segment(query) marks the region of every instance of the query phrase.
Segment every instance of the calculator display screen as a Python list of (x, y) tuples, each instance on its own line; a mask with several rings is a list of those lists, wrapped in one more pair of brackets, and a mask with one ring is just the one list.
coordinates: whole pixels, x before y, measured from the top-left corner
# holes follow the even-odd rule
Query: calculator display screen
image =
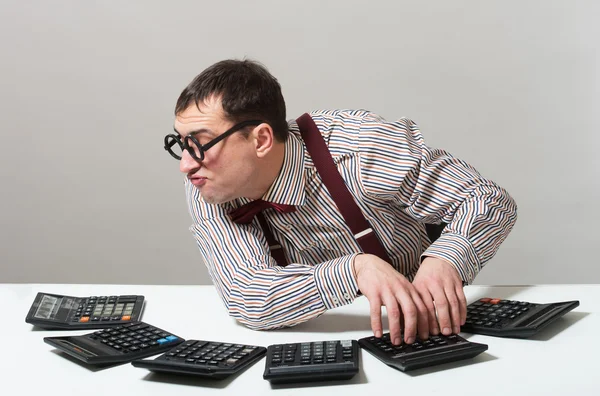
[(53, 319), (56, 315), (60, 307), (60, 303), (63, 298), (59, 298), (52, 296), (48, 295), (44, 295), (42, 298), (34, 315), (37, 318), (49, 320)]

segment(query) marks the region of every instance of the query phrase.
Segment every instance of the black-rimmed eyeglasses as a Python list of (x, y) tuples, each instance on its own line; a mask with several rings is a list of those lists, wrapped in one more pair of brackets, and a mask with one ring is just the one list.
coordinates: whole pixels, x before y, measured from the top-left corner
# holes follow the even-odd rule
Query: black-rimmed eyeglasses
[(264, 122), (263, 121), (257, 120), (248, 120), (237, 124), (232, 127), (207, 143), (203, 145), (199, 143), (199, 142), (193, 134), (187, 135), (183, 138), (178, 134), (170, 134), (164, 137), (164, 148), (168, 151), (170, 155), (179, 160), (182, 158), (183, 150), (187, 150), (190, 155), (197, 161), (200, 162), (204, 160), (204, 153), (209, 149), (230, 135), (248, 126), (256, 126)]

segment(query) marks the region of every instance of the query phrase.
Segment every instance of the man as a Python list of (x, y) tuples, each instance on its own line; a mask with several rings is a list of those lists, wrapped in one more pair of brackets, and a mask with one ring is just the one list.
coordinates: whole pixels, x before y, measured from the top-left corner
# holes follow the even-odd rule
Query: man
[[(377, 338), (383, 334), (381, 307), (385, 305), (392, 343), (411, 342), (418, 336), (458, 333), (466, 318), (466, 301), (463, 289), (494, 255), (516, 222), (516, 204), (505, 190), (480, 175), (473, 167), (443, 151), (427, 147), (415, 123), (405, 117), (392, 123), (366, 110), (313, 111), (309, 117), (326, 143), (336, 170), (377, 237), (389, 262), (377, 255), (364, 252), (331, 196), (339, 191), (328, 191), (294, 119), (287, 122), (285, 104), (279, 83), (262, 65), (252, 61), (224, 60), (206, 69), (183, 90), (176, 104), (174, 133), (165, 137), (165, 148), (180, 161), (180, 170), (186, 175), (185, 188), (193, 223), (190, 227), (213, 282), (231, 316), (253, 329), (272, 329), (295, 325), (320, 315), (329, 309), (348, 304), (362, 294), (369, 300), (372, 331)], [(433, 224), (448, 223), (440, 237), (432, 243), (426, 233), (425, 223)]]

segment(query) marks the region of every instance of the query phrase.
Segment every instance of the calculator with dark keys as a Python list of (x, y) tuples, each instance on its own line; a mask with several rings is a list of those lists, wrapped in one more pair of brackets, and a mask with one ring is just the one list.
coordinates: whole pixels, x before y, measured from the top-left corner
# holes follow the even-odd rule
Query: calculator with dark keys
[(102, 365), (124, 363), (162, 353), (183, 342), (184, 339), (162, 329), (143, 322), (133, 322), (126, 324), (103, 329), (85, 335), (69, 336), (43, 337), (45, 342), (75, 358), (91, 365)]
[(187, 340), (154, 359), (147, 359), (135, 360), (131, 362), (133, 366), (147, 369), (154, 372), (158, 372), (175, 374), (190, 375), (219, 380), (240, 372), (251, 366), (263, 357), (266, 352), (266, 348), (260, 346), (200, 340)]
[(144, 304), (144, 296), (138, 295), (124, 295), (77, 297), (43, 293), (39, 292), (36, 297), (26, 317), (26, 322), (45, 329), (97, 329), (139, 321), (141, 317)]
[(332, 380), (350, 380), (359, 370), (359, 348), (356, 340), (334, 340), (332, 341), (308, 342), (272, 345), (268, 346), (264, 373), (263, 378), (273, 384), (292, 383)]
[(535, 303), (524, 301), (494, 298), (482, 298), (467, 306), (467, 317), (465, 325), (461, 326), (461, 331), (479, 334), (502, 337), (525, 338), (532, 336), (542, 329), (578, 306), (579, 300), (550, 303)]
[(358, 341), (359, 345), (378, 359), (384, 363), (403, 372), (412, 370), (475, 357), (488, 349), (487, 345), (468, 341), (457, 334), (431, 336), (426, 340), (422, 340), (418, 338), (411, 344), (403, 343), (399, 345), (392, 344), (389, 333), (385, 333), (380, 339), (373, 336), (364, 338)]

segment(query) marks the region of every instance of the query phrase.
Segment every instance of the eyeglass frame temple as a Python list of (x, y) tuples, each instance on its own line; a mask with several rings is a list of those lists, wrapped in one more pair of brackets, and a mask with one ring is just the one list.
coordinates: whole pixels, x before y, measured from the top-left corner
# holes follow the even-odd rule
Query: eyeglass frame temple
[[(181, 139), (181, 135), (174, 129), (177, 134), (170, 134), (165, 136), (165, 144), (164, 148), (173, 156), (180, 161), (182, 158), (173, 153), (170, 149), (177, 142), (182, 150), (187, 150), (196, 161), (202, 161), (204, 158), (204, 152), (211, 148), (222, 140), (234, 133), (248, 126), (256, 126), (265, 122), (260, 120), (246, 120), (235, 125), (231, 128), (204, 145), (201, 145), (195, 137), (191, 135), (187, 135)], [(188, 143), (189, 138), (199, 149), (202, 158), (198, 158), (189, 150), (190, 146)], [(167, 138), (172, 137), (174, 138), (173, 142), (167, 147)]]

